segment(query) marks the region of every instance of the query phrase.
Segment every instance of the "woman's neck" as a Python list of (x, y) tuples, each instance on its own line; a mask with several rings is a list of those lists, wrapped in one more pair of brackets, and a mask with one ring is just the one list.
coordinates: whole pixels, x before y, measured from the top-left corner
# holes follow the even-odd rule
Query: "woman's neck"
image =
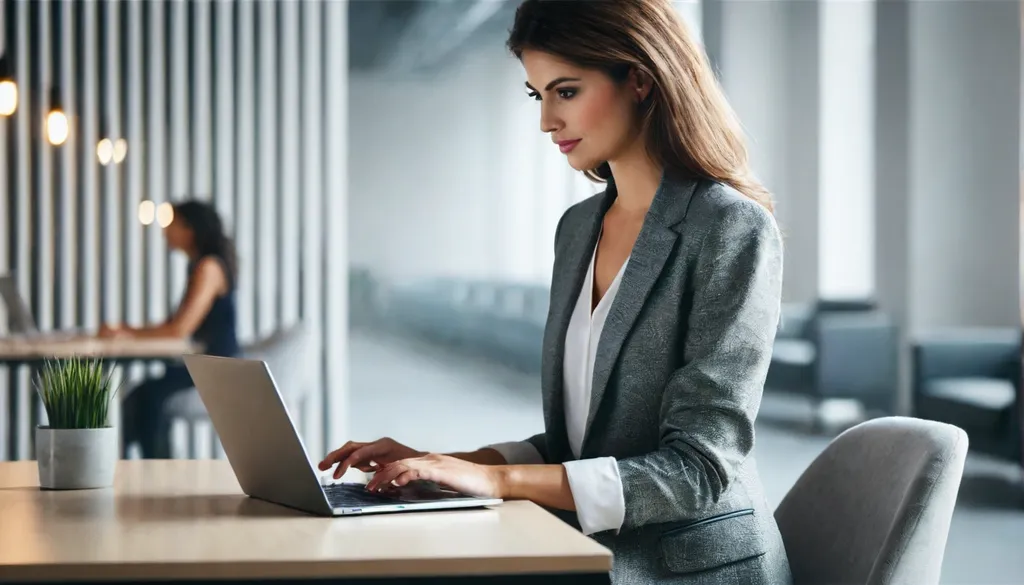
[(638, 145), (614, 161), (609, 161), (617, 193), (615, 205), (629, 214), (646, 214), (651, 204), (662, 179), (663, 170), (660, 165), (650, 158), (643, 147), (641, 140)]

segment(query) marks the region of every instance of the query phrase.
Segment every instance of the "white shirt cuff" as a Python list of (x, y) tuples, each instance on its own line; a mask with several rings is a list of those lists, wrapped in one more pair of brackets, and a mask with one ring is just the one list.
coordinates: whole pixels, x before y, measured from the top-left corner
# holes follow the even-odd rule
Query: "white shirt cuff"
[(625, 514), (624, 492), (616, 459), (612, 457), (597, 458), (563, 462), (575, 504), (578, 520), (583, 534), (588, 535), (607, 530), (616, 530), (616, 535), (624, 522)]
[(543, 464), (544, 461), (540, 453), (533, 444), (528, 441), (515, 441), (488, 445), (483, 448), (493, 449), (502, 455), (509, 465)]

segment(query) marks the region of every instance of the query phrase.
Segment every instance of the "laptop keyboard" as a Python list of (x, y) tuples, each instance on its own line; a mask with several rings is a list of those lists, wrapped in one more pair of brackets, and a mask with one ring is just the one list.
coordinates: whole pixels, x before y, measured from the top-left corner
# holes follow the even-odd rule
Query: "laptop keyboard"
[(359, 507), (386, 504), (393, 504), (400, 501), (399, 499), (367, 491), (364, 485), (359, 483), (338, 483), (323, 486), (324, 491), (331, 506), (335, 508), (344, 507)]

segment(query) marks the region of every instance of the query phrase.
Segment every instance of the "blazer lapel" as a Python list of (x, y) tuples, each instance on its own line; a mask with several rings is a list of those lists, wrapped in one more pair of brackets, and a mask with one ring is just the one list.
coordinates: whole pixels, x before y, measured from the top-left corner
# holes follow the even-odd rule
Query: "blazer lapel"
[(613, 371), (624, 343), (636, 322), (650, 293), (660, 276), (667, 261), (675, 249), (679, 234), (671, 228), (682, 221), (697, 183), (696, 181), (675, 182), (665, 177), (661, 182), (633, 248), (617, 292), (604, 325), (598, 346), (593, 375), (591, 400), (584, 437), (582, 453), (590, 437), (593, 422), (599, 410)]
[(559, 457), (568, 450), (568, 439), (565, 428), (564, 391), (564, 357), (567, 330), (583, 284), (602, 225), (605, 212), (614, 200), (614, 185), (610, 181), (605, 193), (599, 200), (597, 209), (585, 224), (575, 226), (566, 224), (568, 243), (562, 254), (563, 260), (559, 263), (561, 272), (554, 276), (552, 286), (551, 312), (553, 319), (551, 323), (555, 328), (553, 333), (552, 354), (548, 356), (553, 366), (547, 386), (551, 391), (545, 393), (546, 429), (554, 429), (549, 438), (549, 442), (556, 440), (558, 452), (551, 457)]

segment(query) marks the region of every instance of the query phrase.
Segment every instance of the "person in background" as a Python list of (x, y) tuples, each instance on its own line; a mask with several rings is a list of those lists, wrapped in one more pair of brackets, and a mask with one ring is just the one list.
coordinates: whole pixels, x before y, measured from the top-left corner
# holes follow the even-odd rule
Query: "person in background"
[[(99, 332), (101, 337), (134, 338), (174, 338), (189, 339), (198, 344), (203, 354), (231, 357), (239, 355), (236, 327), (235, 289), (237, 276), (237, 259), (234, 246), (215, 208), (204, 202), (193, 200), (174, 204), (172, 222), (163, 231), (169, 247), (187, 255), (189, 261), (186, 291), (178, 308), (167, 321), (159, 325), (137, 328), (106, 324)], [(169, 458), (170, 454), (168, 421), (162, 412), (164, 404), (173, 395), (193, 388), (193, 382), (183, 364), (168, 365), (162, 377), (145, 381), (130, 392), (122, 404), (123, 445), (126, 453), (130, 445), (138, 441), (144, 458)]]
[(525, 0), (518, 8), (507, 45), (525, 68), (527, 94), (539, 102), (540, 129), (556, 144), (571, 167), (607, 185), (605, 191), (568, 208), (556, 226), (549, 315), (543, 340), (542, 388), (545, 431), (524, 441), (495, 444), (471, 452), (447, 454), (424, 453), (389, 439), (349, 443), (328, 454), (319, 466), (339, 477), (351, 468), (374, 472), (365, 489), (379, 492), (417, 480), (429, 480), (473, 495), (530, 500), (550, 509), (613, 551), (613, 584), (713, 584), (784, 585), (793, 582), (787, 555), (754, 460), (755, 424), (780, 315), (783, 247), (770, 195), (751, 173), (741, 130), (704, 53), (670, 0), (564, 1)]

